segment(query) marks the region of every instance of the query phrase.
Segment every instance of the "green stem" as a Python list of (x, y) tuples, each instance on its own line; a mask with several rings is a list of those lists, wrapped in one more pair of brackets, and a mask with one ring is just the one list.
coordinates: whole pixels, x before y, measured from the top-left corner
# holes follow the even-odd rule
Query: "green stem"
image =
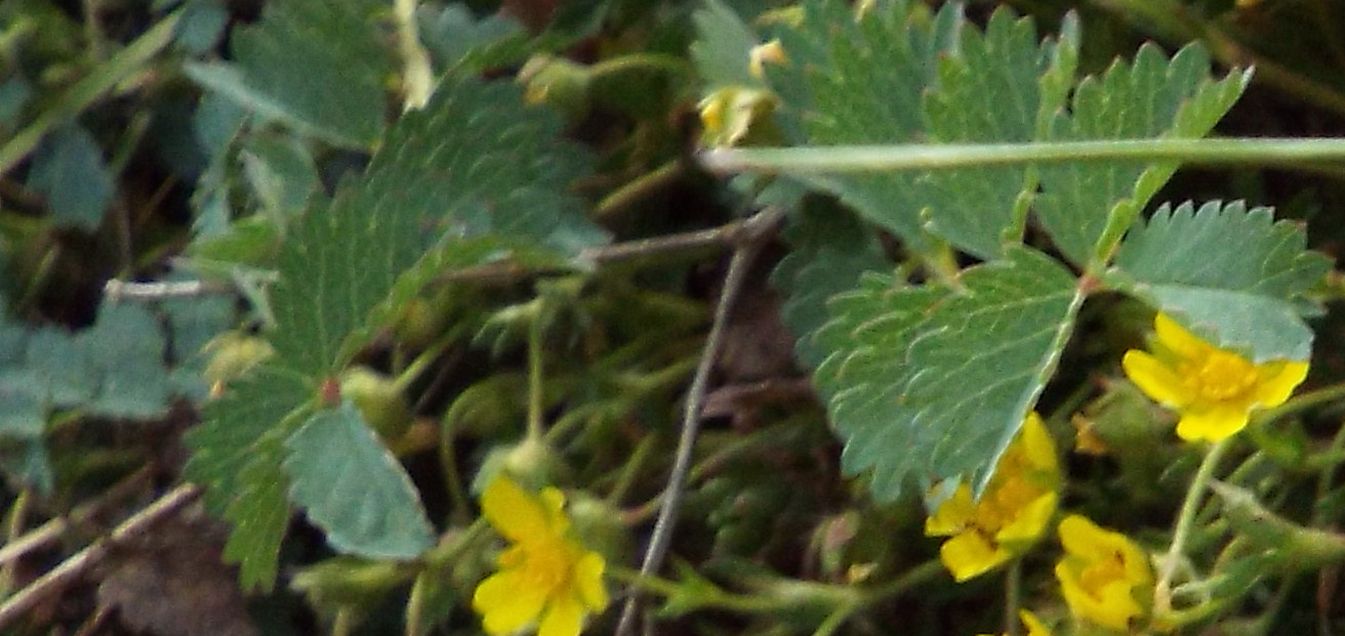
[(624, 499), (650, 456), (654, 451), (661, 440), (657, 434), (650, 434), (644, 435), (628, 460), (624, 464), (614, 486), (606, 498), (607, 503), (615, 507)]
[(1021, 604), (1022, 573), (1021, 558), (1013, 560), (1005, 573), (1004, 633), (1008, 636), (1019, 636), (1019, 628), (1018, 611)]
[(528, 374), (529, 390), (527, 414), (527, 436), (529, 440), (541, 442), (544, 436), (543, 423), (544, 397), (543, 390), (543, 329), (540, 315), (533, 315), (529, 327), (528, 363)]
[(1303, 162), (1345, 160), (1345, 138), (1296, 139), (1288, 138), (1224, 138), (1219, 139), (1160, 139), (998, 144), (923, 144), (773, 148), (717, 148), (702, 152), (701, 161), (711, 171), (730, 173), (748, 171), (803, 173), (808, 174), (889, 171), (921, 171), (1020, 164), (1101, 161), (1181, 161), (1204, 164), (1290, 165)]
[(1233, 436), (1216, 443), (1209, 448), (1189, 486), (1181, 507), (1175, 524), (1172, 541), (1168, 551), (1162, 559), (1154, 592), (1154, 613), (1160, 615), (1171, 613), (1171, 584), (1174, 574), (1183, 555), (1184, 548), (1191, 531), (1202, 499), (1221, 459), (1232, 444)]
[[(32, 495), (31, 489), (25, 487), (20, 490), (10, 508), (6, 525), (6, 540), (5, 545), (10, 545), (23, 534), (23, 528), (27, 518)], [(19, 559), (14, 559), (5, 563), (0, 570), (0, 597), (7, 597), (12, 589), (15, 580), (16, 570)]]
[(595, 206), (592, 216), (600, 221), (609, 219), (632, 207), (633, 205), (681, 178), (684, 172), (685, 164), (680, 158), (669, 161), (652, 171), (634, 179), (608, 194)]
[(655, 53), (636, 53), (612, 58), (596, 63), (589, 67), (591, 81), (598, 81), (606, 77), (628, 72), (650, 73), (684, 74), (690, 72), (690, 67), (684, 59), (671, 55)]

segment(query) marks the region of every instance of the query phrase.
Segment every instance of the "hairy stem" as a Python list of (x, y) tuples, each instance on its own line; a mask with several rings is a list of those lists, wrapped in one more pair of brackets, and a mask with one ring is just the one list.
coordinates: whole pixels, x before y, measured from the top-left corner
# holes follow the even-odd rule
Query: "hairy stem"
[(1184, 548), (1193, 526), (1202, 499), (1206, 492), (1220, 461), (1232, 443), (1233, 437), (1229, 437), (1216, 443), (1209, 448), (1189, 486), (1175, 523), (1172, 540), (1168, 550), (1160, 563), (1157, 580), (1155, 585), (1153, 606), (1156, 616), (1171, 613), (1171, 583), (1183, 554)]

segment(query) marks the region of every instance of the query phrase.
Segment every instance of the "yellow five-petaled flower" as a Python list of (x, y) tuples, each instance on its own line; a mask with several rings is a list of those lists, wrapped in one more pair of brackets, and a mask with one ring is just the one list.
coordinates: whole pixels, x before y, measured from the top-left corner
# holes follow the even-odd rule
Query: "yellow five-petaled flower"
[(1019, 435), (1003, 454), (980, 501), (975, 501), (968, 485), (964, 483), (927, 519), (925, 530), (926, 536), (949, 536), (940, 549), (940, 559), (959, 582), (978, 576), (1025, 552), (1043, 533), (1056, 509), (1060, 476), (1055, 447), (1040, 417), (1035, 413), (1029, 413)]
[(1152, 597), (1153, 577), (1146, 554), (1123, 534), (1101, 528), (1082, 516), (1070, 515), (1061, 521), (1058, 530), (1065, 554), (1055, 567), (1055, 573), (1060, 583), (1064, 597), (1073, 614), (1080, 619), (1117, 631), (1128, 631), (1133, 623), (1149, 614), (1145, 603)]
[(1179, 412), (1181, 416), (1176, 433), (1187, 441), (1219, 441), (1236, 433), (1245, 427), (1253, 410), (1283, 404), (1307, 375), (1308, 363), (1303, 361), (1277, 360), (1256, 364), (1235, 352), (1218, 348), (1189, 332), (1165, 314), (1159, 313), (1155, 319), (1155, 339), (1149, 352), (1130, 350), (1123, 357), (1123, 367), (1127, 375), (1143, 392), (1156, 401)]
[(581, 632), (586, 614), (606, 609), (608, 598), (603, 583), (605, 562), (601, 555), (585, 548), (571, 534), (569, 520), (563, 509), (564, 497), (560, 491), (549, 487), (535, 497), (506, 476), (498, 476), (486, 487), (481, 500), (484, 517), (512, 544), (498, 557), (499, 571), (480, 583), (474, 593), (473, 608), (483, 616), (484, 631), (492, 635), (514, 634), (537, 625), (539, 636), (575, 636)]

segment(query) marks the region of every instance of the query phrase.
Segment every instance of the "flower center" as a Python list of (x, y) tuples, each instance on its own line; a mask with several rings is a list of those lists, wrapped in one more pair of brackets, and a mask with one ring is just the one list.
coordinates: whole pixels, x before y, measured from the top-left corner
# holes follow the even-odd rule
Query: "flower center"
[(1117, 581), (1124, 581), (1126, 576), (1125, 565), (1125, 558), (1119, 551), (1109, 557), (1091, 564), (1084, 568), (1080, 573), (1080, 584), (1088, 594), (1096, 599), (1102, 600), (1103, 590), (1107, 585)]
[(1255, 385), (1258, 377), (1255, 366), (1237, 354), (1223, 351), (1215, 351), (1208, 354), (1201, 360), (1195, 360), (1182, 366), (1183, 380), (1191, 390), (1206, 400), (1217, 401), (1227, 400), (1244, 393)]
[(561, 588), (568, 584), (574, 560), (570, 548), (563, 539), (554, 538), (534, 543), (525, 547), (526, 553), (525, 565), (523, 567), (526, 577), (531, 585), (551, 591)]

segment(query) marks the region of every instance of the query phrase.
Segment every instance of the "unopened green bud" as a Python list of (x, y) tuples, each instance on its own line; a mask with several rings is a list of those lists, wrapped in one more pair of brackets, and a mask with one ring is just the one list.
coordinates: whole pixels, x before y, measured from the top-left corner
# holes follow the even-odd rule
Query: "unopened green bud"
[(591, 74), (588, 67), (568, 60), (547, 55), (537, 55), (530, 59), (520, 71), (518, 77), (525, 85), (525, 99), (532, 104), (547, 104), (577, 119), (587, 114), (591, 104)]
[(401, 436), (413, 422), (412, 414), (404, 396), (393, 380), (385, 375), (363, 366), (357, 366), (349, 369), (342, 375), (340, 388), (342, 395), (350, 398), (369, 425), (385, 439), (395, 439)]
[(210, 357), (202, 375), (210, 385), (213, 391), (240, 377), (253, 367), (272, 355), (273, 349), (265, 339), (235, 331), (231, 331), (218, 335), (203, 347), (202, 352)]
[(472, 489), (477, 492), (483, 491), (486, 485), (502, 472), (506, 474), (524, 487), (536, 491), (546, 486), (563, 482), (570, 472), (563, 460), (555, 451), (542, 440), (526, 438), (519, 443), (496, 448), (489, 452), (473, 482)]
[(415, 571), (404, 564), (391, 561), (367, 561), (350, 557), (336, 557), (302, 569), (294, 576), (290, 584), (291, 589), (304, 595), (314, 607), (332, 612), (344, 607), (368, 607), (380, 601), (386, 594), (412, 577)]
[(444, 332), (447, 320), (443, 313), (438, 311), (432, 302), (425, 298), (417, 297), (410, 300), (392, 325), (392, 330), (398, 341), (416, 349), (425, 348)]
[(600, 553), (610, 563), (627, 563), (632, 550), (632, 539), (626, 526), (622, 523), (620, 512), (602, 500), (581, 492), (571, 498), (569, 510), (574, 529), (584, 545)]

